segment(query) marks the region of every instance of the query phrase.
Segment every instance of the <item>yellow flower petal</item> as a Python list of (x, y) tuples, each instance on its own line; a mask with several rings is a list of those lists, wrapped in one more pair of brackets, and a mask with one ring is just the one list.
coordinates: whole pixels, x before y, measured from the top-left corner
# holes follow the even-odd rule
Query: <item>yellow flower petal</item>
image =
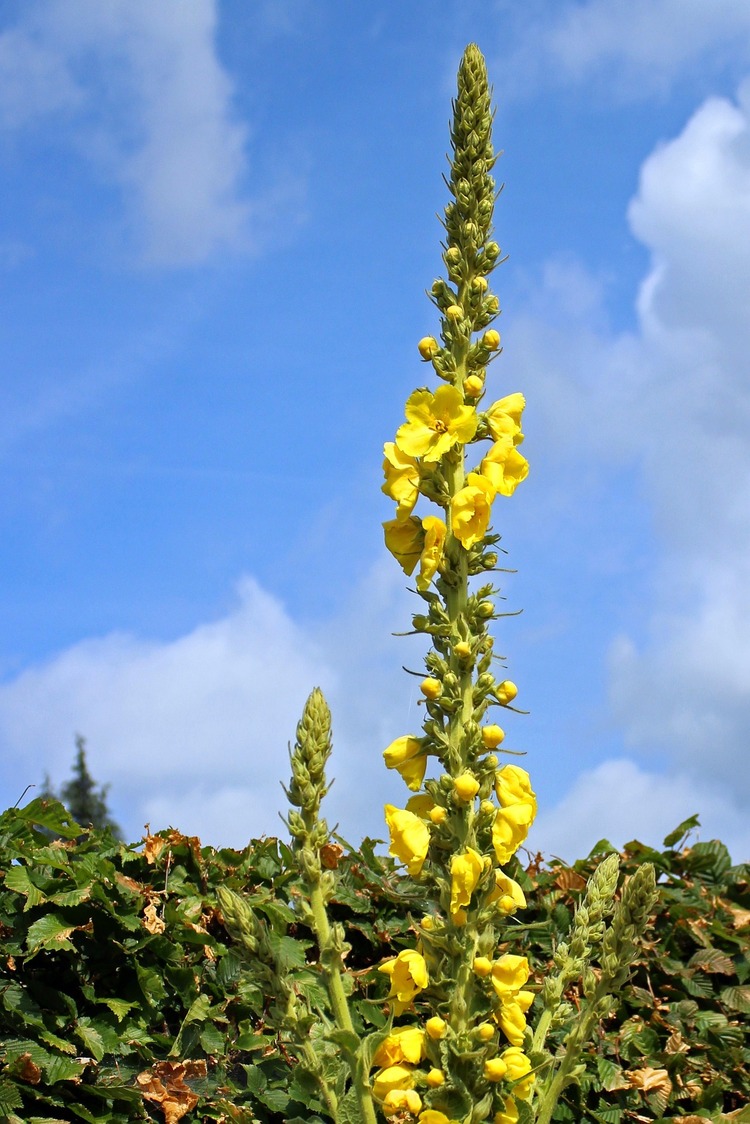
[(419, 561), (424, 544), (425, 534), (420, 520), (413, 516), (403, 519), (398, 519), (387, 521), (383, 523), (385, 541), (386, 548), (391, 552), (407, 575), (411, 575)]
[(420, 570), (416, 581), (417, 589), (422, 592), (428, 588), (442, 560), (444, 546), (447, 530), (445, 522), (437, 516), (428, 516), (422, 519), (422, 525), (424, 532), (424, 543), (420, 558)]
[(502, 956), (494, 962), (491, 977), (491, 981), (498, 996), (502, 999), (511, 998), (519, 992), (528, 980), (530, 973), (529, 963), (526, 957), (508, 953)]
[(480, 855), (473, 849), (469, 847), (464, 854), (454, 855), (451, 860), (451, 893), (450, 912), (455, 924), (458, 924), (464, 910), (469, 907), (472, 895), (477, 885), (483, 870), (483, 861)]
[(525, 1100), (529, 1098), (535, 1078), (530, 1061), (520, 1048), (511, 1046), (501, 1056), (507, 1067), (507, 1080), (514, 1082), (513, 1093), (515, 1097)]
[(516, 392), (497, 401), (490, 406), (485, 413), (485, 417), (494, 441), (510, 438), (513, 444), (520, 444), (523, 440), (523, 434), (521, 430), (521, 417), (525, 404), (525, 398), (520, 392)]
[(507, 764), (497, 771), (495, 778), (495, 790), (499, 803), (504, 807), (509, 807), (516, 804), (525, 803), (530, 805), (533, 811), (533, 818), (535, 818), (537, 810), (536, 796), (532, 788), (529, 773), (519, 766), (512, 764)]
[(490, 482), (496, 493), (508, 497), (512, 495), (518, 485), (528, 476), (529, 468), (528, 462), (518, 451), (509, 439), (503, 439), (495, 442), (482, 461), (480, 468), (481, 474)]
[(430, 840), (429, 829), (422, 819), (410, 811), (399, 809), (389, 803), (385, 808), (385, 818), (391, 837), (390, 854), (397, 858), (406, 865), (410, 876), (415, 877), (420, 873), (428, 852)]
[(416, 1026), (395, 1027), (375, 1053), (372, 1060), (372, 1064), (377, 1067), (387, 1067), (403, 1062), (411, 1064), (417, 1064), (425, 1057), (425, 1032), (423, 1028)]
[(502, 865), (506, 864), (526, 838), (534, 818), (533, 808), (528, 804), (517, 804), (504, 808), (499, 808), (492, 826), (492, 840), (498, 863)]
[(398, 429), (395, 442), (401, 451), (412, 457), (421, 457), (427, 462), (436, 462), (458, 442), (466, 443), (474, 437), (478, 422), (475, 407), (464, 405), (463, 397), (458, 389), (448, 385), (438, 387), (434, 394), (425, 388), (414, 391), (407, 401), (405, 408), (407, 422)]
[(495, 491), (489, 480), (477, 473), (468, 473), (466, 486), (459, 490), (451, 501), (451, 531), (467, 550), (483, 538), (488, 528)]
[(379, 966), (379, 970), (391, 977), (391, 988), (389, 994), (395, 1015), (400, 1015), (412, 1002), (414, 997), (429, 984), (429, 976), (424, 958), (416, 950), (406, 949), (399, 953), (397, 957), (390, 959)]
[(387, 442), (384, 446), (383, 470), (385, 475), (385, 482), (380, 489), (397, 502), (397, 519), (403, 521), (410, 515), (416, 503), (419, 493), (420, 471), (416, 460), (402, 452), (394, 442)]

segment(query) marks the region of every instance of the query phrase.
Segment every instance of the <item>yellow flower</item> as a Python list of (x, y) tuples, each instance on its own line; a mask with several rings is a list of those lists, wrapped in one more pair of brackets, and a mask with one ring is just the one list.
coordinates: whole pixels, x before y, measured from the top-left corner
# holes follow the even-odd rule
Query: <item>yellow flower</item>
[(458, 491), (451, 501), (451, 530), (467, 550), (483, 538), (488, 528), (491, 514), (491, 505), (496, 492), (489, 480), (477, 473), (469, 473), (467, 477), (467, 485)]
[(391, 838), (389, 853), (407, 865), (409, 876), (414, 877), (420, 873), (428, 852), (430, 840), (429, 830), (425, 823), (416, 815), (388, 804), (385, 808), (385, 815)]
[(455, 924), (459, 924), (459, 915), (470, 905), (471, 897), (477, 885), (483, 870), (483, 864), (482, 857), (473, 849), (469, 847), (464, 854), (454, 855), (451, 860), (451, 891), (450, 912)]
[(473, 799), (480, 787), (479, 783), (473, 775), (467, 772), (460, 775), (454, 779), (453, 786), (456, 797), (463, 802), (467, 802)]
[(432, 1016), (425, 1022), (425, 1029), (428, 1036), (435, 1041), (442, 1039), (446, 1034), (448, 1026), (447, 1022), (439, 1016)]
[(517, 1124), (519, 1117), (519, 1111), (514, 1098), (511, 1096), (506, 1099), (503, 1110), (499, 1110), (493, 1118), (493, 1124)]
[(410, 790), (417, 791), (422, 783), (426, 771), (427, 759), (426, 755), (421, 752), (421, 744), (417, 738), (409, 735), (396, 739), (383, 753), (386, 766), (397, 770)]
[(504, 866), (525, 840), (534, 818), (533, 808), (527, 804), (516, 804), (505, 808), (499, 809), (493, 823), (492, 832), (492, 840), (498, 863)]
[(455, 1119), (449, 1118), (439, 1110), (427, 1109), (419, 1115), (419, 1124), (460, 1124)]
[(417, 1065), (425, 1056), (424, 1046), (425, 1032), (420, 1026), (405, 1026), (393, 1029), (374, 1054), (372, 1064), (377, 1067), (385, 1067), (404, 1062)]
[(534, 1000), (534, 994), (529, 991), (521, 990), (511, 996), (503, 996), (501, 1006), (495, 1014), (496, 1019), (507, 1039), (514, 1046), (522, 1046), (526, 1027), (525, 1015)]
[(438, 698), (442, 692), (442, 685), (439, 679), (431, 677), (427, 677), (420, 683), (420, 690), (425, 697), (430, 700), (434, 700)]
[(400, 427), (396, 435), (396, 444), (408, 456), (423, 457), (426, 462), (436, 462), (458, 442), (466, 443), (474, 437), (478, 422), (474, 406), (465, 406), (459, 389), (446, 385), (437, 388), (434, 395), (427, 389), (416, 390), (410, 395), (405, 407), (407, 422)]
[(406, 575), (411, 575), (420, 559), (424, 543), (425, 536), (421, 521), (416, 516), (411, 516), (405, 519), (396, 519), (383, 522), (385, 545), (400, 564)]
[(414, 1089), (406, 1090), (393, 1090), (386, 1095), (381, 1105), (383, 1113), (387, 1117), (406, 1111), (416, 1116), (422, 1110), (422, 1099)]
[(491, 750), (496, 748), (505, 738), (505, 733), (497, 724), (492, 724), (483, 727), (481, 731), (482, 742), (485, 749)]
[(392, 441), (384, 444), (383, 470), (385, 475), (385, 482), (380, 490), (397, 502), (397, 519), (403, 521), (410, 515), (416, 503), (419, 492), (420, 473), (417, 461), (404, 453)]
[(499, 1082), (505, 1078), (507, 1071), (507, 1065), (501, 1057), (485, 1060), (483, 1072), (485, 1079), (491, 1082)]
[(503, 1052), (502, 1059), (507, 1067), (507, 1080), (514, 1082), (513, 1093), (515, 1097), (525, 1100), (529, 1098), (535, 1078), (530, 1061), (520, 1048), (511, 1046)]
[(529, 465), (527, 460), (523, 457), (509, 440), (501, 440), (495, 442), (481, 462), (480, 470), (483, 476), (490, 482), (496, 493), (508, 497), (512, 495), (519, 483), (527, 478), (529, 471)]
[(491, 976), (491, 981), (498, 996), (503, 1000), (507, 997), (513, 997), (520, 991), (529, 978), (530, 970), (526, 957), (508, 953), (500, 957), (493, 965)]
[(431, 336), (421, 338), (417, 346), (421, 356), (424, 360), (429, 360), (435, 357), (440, 350), (440, 346), (435, 338)]
[(445, 1081), (445, 1076), (442, 1070), (433, 1067), (426, 1075), (425, 1080), (428, 1086), (432, 1088), (437, 1088), (443, 1085)]
[(396, 1064), (380, 1070), (374, 1077), (372, 1082), (373, 1094), (377, 1100), (382, 1101), (392, 1090), (405, 1090), (413, 1087), (414, 1081), (412, 1070), (408, 1067), (400, 1064)]
[(447, 530), (446, 525), (443, 520), (435, 516), (427, 516), (422, 519), (422, 525), (424, 532), (424, 545), (420, 557), (420, 570), (416, 581), (417, 589), (422, 592), (428, 588), (441, 562)]
[(391, 987), (388, 998), (393, 1000), (393, 1011), (396, 1016), (400, 1015), (412, 1002), (415, 996), (429, 984), (429, 977), (425, 960), (416, 950), (408, 949), (401, 951), (397, 957), (389, 959), (379, 966), (379, 970), (391, 977)]
[(498, 868), (495, 872), (495, 887), (487, 899), (487, 904), (496, 904), (501, 912), (510, 915), (520, 908), (525, 908), (526, 902), (525, 896), (519, 884)]
[(536, 796), (532, 788), (528, 772), (519, 766), (508, 763), (495, 774), (495, 790), (499, 803), (504, 807), (522, 803), (529, 804), (533, 811), (533, 817), (536, 817), (537, 805)]
[(521, 430), (521, 417), (525, 404), (525, 399), (522, 393), (516, 392), (501, 399), (492, 404), (484, 414), (494, 442), (508, 438), (512, 444), (517, 445), (523, 441), (523, 434)]
[(410, 797), (406, 804), (406, 810), (422, 818), (427, 818), (434, 807), (434, 800), (429, 794), (421, 793), (414, 796)]

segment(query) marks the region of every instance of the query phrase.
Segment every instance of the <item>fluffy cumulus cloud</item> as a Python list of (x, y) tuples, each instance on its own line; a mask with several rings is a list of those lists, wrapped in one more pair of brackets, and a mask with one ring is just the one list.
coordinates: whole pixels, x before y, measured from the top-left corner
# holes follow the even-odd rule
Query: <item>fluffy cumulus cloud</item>
[(118, 187), (124, 199), (146, 262), (172, 266), (203, 261), (219, 248), (246, 249), (250, 244), (251, 206), (245, 195), (247, 129), (234, 112), (232, 84), (216, 53), (217, 0), (165, 0), (157, 5), (145, 0), (87, 0), (71, 5), (59, 0), (24, 8), (20, 20), (0, 33), (0, 125), (13, 130), (54, 127), (54, 144), (66, 146), (96, 170), (97, 177)]
[[(250, 837), (278, 833), (285, 800), (279, 783), (289, 779), (288, 746), (310, 689), (319, 684), (332, 708), (335, 747), (329, 773), (336, 779), (325, 809), (330, 821), (356, 842), (364, 833), (383, 835), (382, 806), (401, 782), (384, 771), (381, 752), (408, 720), (417, 721), (416, 702), (405, 689), (399, 661), (410, 657), (390, 634), (405, 621), (406, 596), (394, 567), (375, 567), (338, 618), (309, 627), (292, 621), (282, 604), (249, 578), (240, 583), (236, 604), (225, 616), (170, 641), (157, 642), (120, 634), (80, 642), (39, 667), (35, 666), (0, 687), (0, 755), (4, 763), (6, 792), (19, 794), (27, 783), (39, 783), (46, 772), (58, 786), (69, 774), (74, 730), (86, 736), (92, 774), (112, 784), (112, 809), (129, 834), (136, 835), (147, 821), (154, 829), (171, 824), (214, 843), (240, 845)], [(357, 619), (359, 643), (352, 633), (352, 620)]]
[(507, 17), (516, 21), (517, 44), (505, 70), (508, 93), (529, 88), (529, 77), (534, 81), (576, 83), (596, 77), (603, 79), (610, 94), (631, 98), (649, 96), (664, 89), (699, 63), (703, 71), (710, 70), (713, 62), (742, 64), (750, 58), (750, 10), (744, 0), (618, 0), (567, 0), (553, 5), (542, 3), (524, 9), (523, 15), (509, 11)]
[[(577, 782), (565, 806), (548, 817), (549, 832), (571, 842), (561, 827), (566, 816), (586, 837), (606, 833), (598, 783), (621, 795), (624, 835), (651, 820), (653, 841), (683, 812), (709, 810), (714, 833), (734, 830), (737, 847), (749, 845), (736, 824), (750, 794), (747, 752), (750, 706), (750, 390), (747, 375), (750, 323), (750, 86), (743, 84), (735, 100), (711, 98), (698, 108), (677, 137), (657, 148), (644, 163), (628, 215), (634, 235), (650, 250), (650, 264), (637, 296), (637, 329), (615, 336), (602, 327), (591, 308), (567, 309), (563, 329), (547, 314), (544, 326), (532, 315), (517, 340), (522, 378), (539, 405), (539, 442), (548, 442), (573, 495), (585, 495), (592, 463), (603, 473), (620, 474), (618, 488), (607, 493), (607, 500), (621, 505), (626, 521), (638, 504), (649, 511), (652, 556), (648, 581), (638, 572), (637, 543), (630, 560), (645, 595), (631, 604), (632, 623), (612, 639), (609, 661), (610, 704), (625, 747), (649, 763), (647, 774), (631, 763), (612, 762)], [(547, 278), (539, 305), (546, 314), (554, 304), (560, 277)], [(591, 519), (590, 551), (596, 549), (596, 518)], [(626, 806), (632, 810), (631, 828), (624, 828)]]

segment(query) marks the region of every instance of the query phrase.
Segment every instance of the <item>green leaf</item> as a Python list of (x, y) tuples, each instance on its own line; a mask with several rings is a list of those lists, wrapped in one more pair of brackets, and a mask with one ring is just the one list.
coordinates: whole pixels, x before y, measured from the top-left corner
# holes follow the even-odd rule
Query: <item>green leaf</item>
[(23, 808), (14, 810), (16, 816), (22, 823), (31, 827), (39, 827), (51, 832), (65, 839), (74, 839), (81, 835), (83, 830), (72, 818), (70, 814), (60, 802), (51, 798), (38, 797)]
[(727, 987), (721, 991), (719, 997), (722, 1003), (723, 1003), (732, 1010), (744, 1013), (750, 1013), (750, 986), (745, 986), (741, 987)]
[(52, 1085), (65, 1081), (77, 1081), (86, 1067), (86, 1063), (63, 1056), (57, 1055), (48, 1059), (44, 1066), (45, 1075), (48, 1083)]
[(7, 870), (4, 877), (6, 887), (25, 896), (27, 900), (24, 906), (24, 912), (33, 907), (43, 903), (47, 900), (44, 894), (31, 880), (28, 869), (25, 865), (16, 865)]
[(57, 950), (75, 951), (75, 947), (69, 939), (70, 934), (80, 927), (70, 923), (67, 919), (58, 914), (50, 913), (41, 917), (30, 926), (27, 935), (27, 949), (32, 956), (42, 948), (51, 948)]
[(6, 1116), (10, 1116), (14, 1109), (22, 1107), (23, 1101), (17, 1086), (10, 1082), (0, 1079), (0, 1115)]
[(80, 1020), (74, 1032), (86, 1049), (97, 1061), (101, 1061), (104, 1055), (104, 1047), (101, 1035), (95, 1028)]
[(358, 1098), (354, 1089), (352, 1087), (339, 1102), (337, 1116), (337, 1124), (365, 1124), (361, 1111)]
[(677, 827), (664, 838), (663, 845), (668, 848), (672, 848), (680, 842), (688, 832), (700, 826), (699, 816), (695, 814), (682, 821)]
[(96, 1001), (105, 1006), (114, 1014), (119, 1022), (133, 1009), (138, 1005), (134, 1002), (117, 998), (104, 998)]
[(688, 961), (688, 968), (698, 968), (706, 972), (735, 975), (735, 968), (732, 959), (717, 949), (711, 948), (698, 950)]

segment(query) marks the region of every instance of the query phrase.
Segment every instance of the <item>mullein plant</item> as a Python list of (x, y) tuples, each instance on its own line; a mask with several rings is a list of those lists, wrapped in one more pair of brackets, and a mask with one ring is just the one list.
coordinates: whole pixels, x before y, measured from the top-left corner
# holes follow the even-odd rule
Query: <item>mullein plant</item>
[[(612, 1012), (655, 899), (654, 870), (646, 865), (618, 892), (618, 857), (605, 859), (594, 874), (577, 911), (569, 942), (557, 948), (553, 968), (539, 986), (520, 947), (525, 900), (517, 855), (535, 818), (537, 802), (528, 772), (514, 760), (501, 764), (505, 734), (495, 715), (515, 708), (517, 686), (496, 676), (491, 625), (498, 617), (490, 574), (497, 571), (499, 537), (489, 531), (495, 500), (512, 496), (529, 471), (521, 451), (524, 398), (517, 390), (483, 406), (489, 364), (501, 354), (499, 332), (492, 326), (501, 310), (487, 280), (502, 254), (491, 233), (495, 199), (491, 94), (481, 51), (470, 44), (461, 60), (451, 133), (450, 200), (444, 214), (446, 278), (435, 280), (430, 294), (440, 316), (440, 338), (425, 336), (417, 350), (440, 382), (414, 391), (405, 404), (406, 421), (385, 446), (383, 491), (396, 502), (395, 516), (384, 523), (386, 546), (415, 584), (424, 609), (412, 617), (413, 631), (430, 639), (420, 686), (425, 715), (421, 731), (397, 737), (384, 752), (385, 765), (399, 773), (411, 795), (405, 802), (385, 805), (391, 852), (418, 887), (424, 913), (413, 920), (414, 944), (379, 965), (387, 982), (386, 1027), (367, 1034), (353, 1019), (348, 999), (352, 991), (343, 930), (327, 914), (336, 879), (324, 860), (330, 832), (320, 813), (330, 749), (330, 714), (319, 690), (308, 699), (292, 756), (289, 827), (302, 885), (300, 916), (315, 934), (329, 1007), (325, 1013), (307, 1006), (303, 994), (268, 968), (283, 1017), (280, 1024), (296, 1045), (297, 1058), (317, 1083), (325, 1109), (340, 1124), (372, 1124), (381, 1118), (425, 1124), (548, 1123), (561, 1094), (582, 1073), (584, 1051), (600, 1021)], [(225, 918), (242, 945), (269, 961), (268, 943), (245, 901), (225, 889), (220, 898)]]

